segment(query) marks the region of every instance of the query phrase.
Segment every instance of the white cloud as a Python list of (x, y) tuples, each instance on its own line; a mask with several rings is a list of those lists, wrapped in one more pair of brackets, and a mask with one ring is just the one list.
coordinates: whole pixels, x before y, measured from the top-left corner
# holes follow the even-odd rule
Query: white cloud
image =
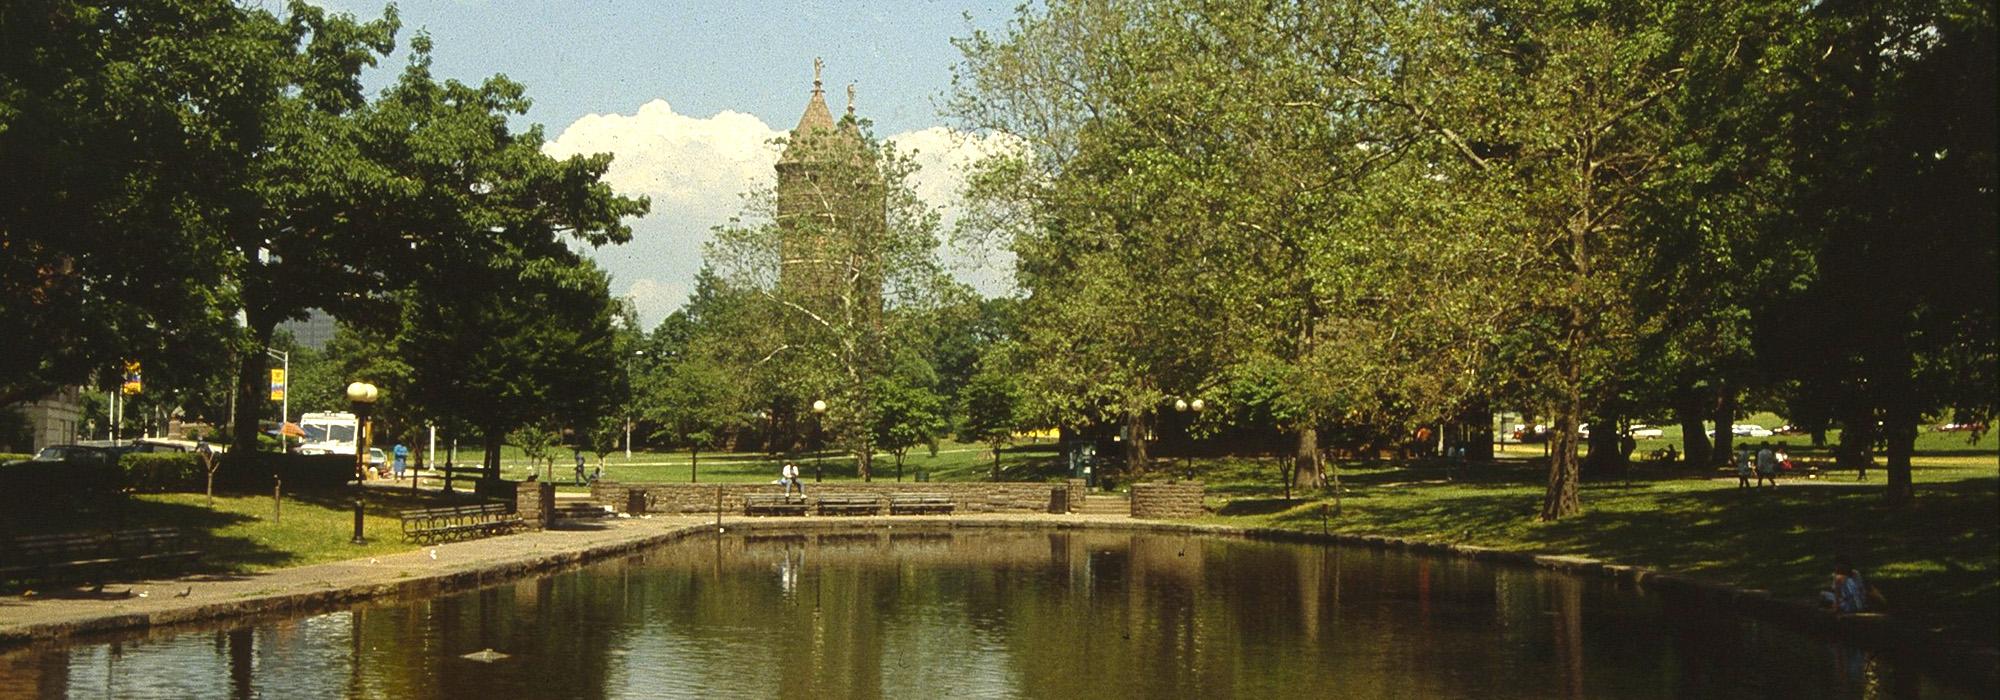
[[(711, 228), (740, 212), (745, 192), (772, 186), (779, 150), (769, 142), (786, 134), (752, 115), (729, 111), (702, 118), (679, 114), (663, 99), (642, 105), (635, 114), (590, 114), (565, 127), (543, 150), (554, 157), (607, 152), (616, 155), (605, 179), (619, 193), (652, 197), (652, 213), (633, 222), (634, 237), (631, 243), (592, 251), (593, 256), (613, 277), (613, 293), (634, 298), (642, 323), (649, 329), (684, 302), (699, 268), (702, 247), (711, 237)], [(964, 167), (997, 148), (991, 140), (965, 137), (941, 126), (888, 136), (903, 152), (914, 151), (921, 169), (913, 183), (919, 195), (943, 213), (946, 236), (956, 218)], [(940, 251), (957, 275), (986, 295), (1010, 293), (1012, 256), (1004, 251), (961, 250), (948, 245)]]
[(651, 197), (651, 213), (632, 222), (633, 241), (590, 253), (613, 277), (613, 293), (634, 298), (642, 323), (649, 329), (683, 303), (700, 265), (702, 247), (711, 237), (711, 229), (739, 212), (743, 193), (770, 186), (775, 180), (774, 166), (780, 153), (769, 141), (783, 134), (754, 116), (728, 110), (703, 119), (678, 113), (665, 100), (653, 100), (633, 114), (590, 114), (570, 124), (543, 148), (552, 157), (609, 152), (616, 156), (604, 179), (620, 194)]

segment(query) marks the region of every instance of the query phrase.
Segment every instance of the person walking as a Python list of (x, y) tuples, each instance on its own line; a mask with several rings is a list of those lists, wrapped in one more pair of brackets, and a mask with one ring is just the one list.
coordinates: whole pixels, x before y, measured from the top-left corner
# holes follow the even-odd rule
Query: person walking
[(580, 447), (573, 448), (574, 464), (574, 476), (575, 484), (580, 486), (586, 484), (586, 473), (585, 458)]
[(393, 469), (394, 477), (399, 480), (403, 477), (410, 453), (408, 447), (399, 442), (392, 447), (393, 465)]
[(1739, 489), (1747, 489), (1751, 487), (1750, 479), (1754, 470), (1754, 454), (1747, 446), (1737, 452), (1736, 460), (1737, 474), (1739, 481)]
[(1757, 484), (1760, 488), (1765, 485), (1767, 479), (1771, 487), (1776, 487), (1777, 462), (1775, 453), (1768, 441), (1760, 444), (1759, 449), (1756, 454)]

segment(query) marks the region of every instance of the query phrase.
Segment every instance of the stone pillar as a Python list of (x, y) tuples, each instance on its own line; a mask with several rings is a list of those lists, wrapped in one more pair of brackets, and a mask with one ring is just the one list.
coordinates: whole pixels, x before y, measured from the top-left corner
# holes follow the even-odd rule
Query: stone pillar
[(1068, 479), (1066, 483), (1068, 491), (1068, 503), (1071, 513), (1081, 510), (1084, 505), (1087, 494), (1087, 481), (1083, 479)]
[(1131, 485), (1131, 517), (1145, 519), (1187, 519), (1201, 516), (1204, 511), (1205, 486), (1194, 482), (1174, 483), (1142, 483)]
[(548, 528), (553, 519), (555, 507), (555, 495), (554, 484), (543, 482), (516, 482), (515, 511), (530, 528), (539, 530)]

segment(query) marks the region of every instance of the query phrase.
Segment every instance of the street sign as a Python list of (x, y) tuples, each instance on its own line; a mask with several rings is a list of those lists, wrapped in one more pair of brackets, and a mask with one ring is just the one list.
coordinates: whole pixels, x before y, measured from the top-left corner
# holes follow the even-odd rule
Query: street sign
[(270, 369), (270, 400), (275, 401), (284, 401), (286, 397), (286, 370), (282, 369)]
[(136, 360), (126, 360), (125, 365), (124, 381), (121, 388), (124, 395), (138, 395), (142, 391), (141, 370), (140, 362)]

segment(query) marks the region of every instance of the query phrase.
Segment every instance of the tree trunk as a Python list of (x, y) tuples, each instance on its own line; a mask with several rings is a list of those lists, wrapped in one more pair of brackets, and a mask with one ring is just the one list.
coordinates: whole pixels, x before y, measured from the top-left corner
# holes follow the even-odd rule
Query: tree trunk
[(1127, 481), (1135, 481), (1145, 473), (1150, 461), (1148, 450), (1145, 415), (1137, 411), (1131, 411), (1126, 414), (1127, 420)]
[(1918, 417), (1915, 411), (1897, 407), (1887, 410), (1882, 433), (1886, 443), (1887, 500), (1890, 504), (1899, 505), (1908, 503), (1914, 494), (1911, 466), (1911, 460), (1918, 431)]
[(992, 443), (989, 445), (993, 460), (991, 481), (998, 482), (1001, 480), (1001, 461), (999, 453), (1000, 443)]
[(493, 427), (489, 427), (483, 430), (483, 453), (482, 464), (485, 479), (497, 481), (501, 478), (501, 452), (504, 442), (504, 437), (498, 429)]
[(690, 483), (698, 483), (698, 449), (690, 449)]
[(1581, 513), (1578, 492), (1579, 468), (1576, 454), (1577, 446), (1578, 405), (1580, 401), (1572, 395), (1556, 412), (1550, 444), (1550, 467), (1549, 480), (1540, 517), (1544, 521), (1553, 521)]
[(259, 313), (250, 313), (246, 315), (254, 346), (247, 349), (240, 359), (235, 392), (236, 397), (232, 422), (231, 451), (248, 454), (257, 450), (260, 418), (268, 398), (268, 357), (264, 350), (268, 346), (276, 324), (276, 320)]
[(1857, 405), (1850, 406), (1842, 413), (1842, 433), (1836, 454), (1837, 464), (1845, 468), (1857, 468), (1864, 477), (1867, 466), (1873, 465), (1873, 448), (1877, 432), (1872, 409), (1857, 397), (1848, 399)]
[(1587, 440), (1587, 455), (1582, 464), (1582, 471), (1592, 476), (1614, 475), (1621, 472), (1627, 467), (1628, 454), (1621, 447), (1621, 434), (1618, 428), (1621, 418), (1600, 416), (1592, 419), (1593, 430)]
[(872, 444), (865, 444), (856, 453), (856, 461), (859, 474), (864, 482), (872, 482)]
[(1682, 430), (1683, 449), (1685, 464), (1697, 467), (1704, 467), (1711, 464), (1711, 443), (1704, 431), (1704, 422), (1698, 400), (1679, 403), (1675, 408), (1676, 419)]
[(1733, 388), (1719, 383), (1717, 390), (1712, 419), (1716, 425), (1710, 466), (1728, 467), (1732, 465), (1734, 448), (1733, 443), (1733, 422), (1736, 415), (1737, 403)]
[(1321, 489), (1327, 487), (1327, 476), (1322, 456), (1318, 448), (1317, 430), (1313, 425), (1299, 429), (1295, 455), (1295, 465), (1292, 473), (1294, 481), (1302, 480), (1312, 488)]
[(899, 484), (903, 479), (904, 456), (907, 450), (899, 450), (894, 453), (895, 458), (896, 476), (896, 480)]
[(1490, 461), (1494, 459), (1494, 439), (1493, 428), (1494, 416), (1490, 403), (1482, 399), (1474, 404), (1465, 417), (1467, 439), (1462, 445), (1465, 459), (1469, 461)]

